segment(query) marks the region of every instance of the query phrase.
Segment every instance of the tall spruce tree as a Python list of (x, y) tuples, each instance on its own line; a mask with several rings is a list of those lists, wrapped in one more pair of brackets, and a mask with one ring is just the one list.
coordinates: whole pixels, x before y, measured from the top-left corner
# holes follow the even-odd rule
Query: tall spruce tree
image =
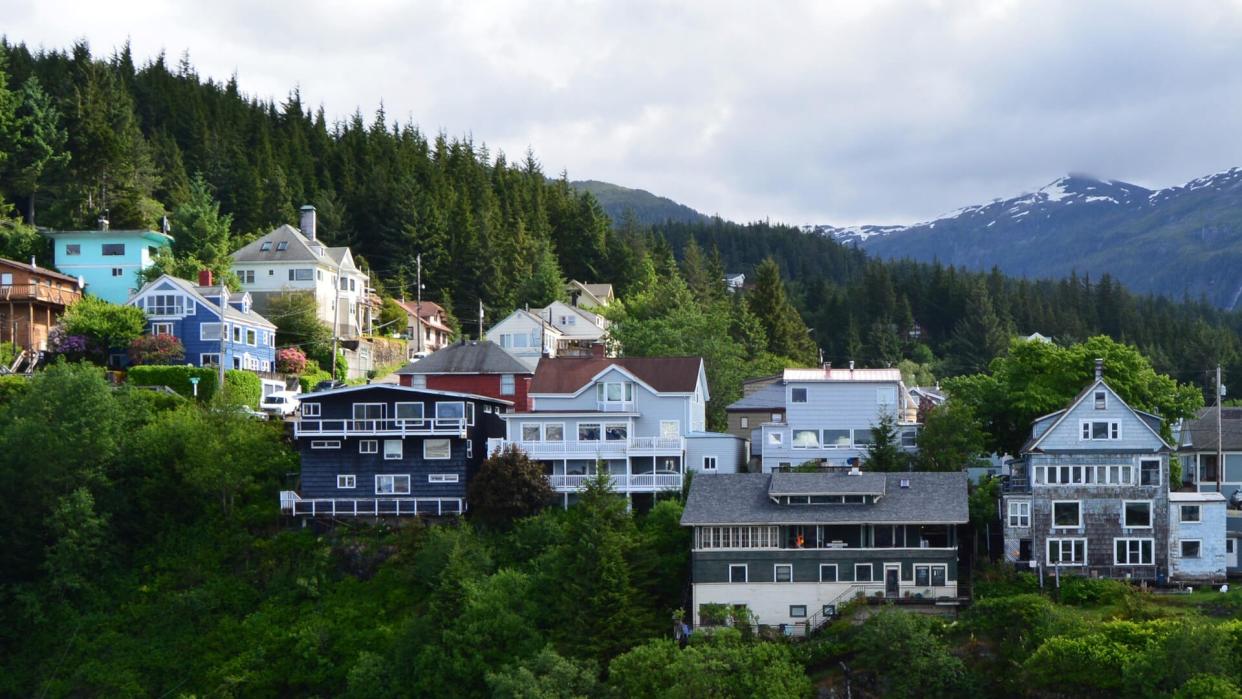
[(51, 99), (43, 90), (37, 78), (32, 76), (25, 81), (20, 92), (10, 133), (7, 161), (0, 168), (5, 175), (10, 193), (25, 200), (23, 213), (26, 224), (35, 225), (36, 195), (45, 184), (51, 171), (69, 160), (69, 154), (65, 151), (66, 133), (61, 124), (59, 112)]
[(747, 300), (750, 310), (763, 326), (767, 337), (769, 351), (773, 354), (789, 358), (805, 364), (814, 364), (817, 360), (817, 347), (810, 338), (807, 327), (787, 297), (785, 287), (780, 275), (780, 269), (774, 258), (768, 257), (756, 267), (755, 288), (748, 293)]

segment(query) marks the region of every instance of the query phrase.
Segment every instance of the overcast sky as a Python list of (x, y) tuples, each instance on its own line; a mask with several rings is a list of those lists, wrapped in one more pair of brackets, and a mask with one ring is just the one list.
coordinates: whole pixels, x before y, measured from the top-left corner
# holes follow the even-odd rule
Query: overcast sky
[(924, 220), (955, 208), (1037, 188), (1067, 171), (1164, 187), (1242, 163), (1242, 2), (1007, 2), (883, 2), (879, 0), (836, 2), (555, 2), (248, 1), (172, 2), (0, 0), (0, 30), (12, 41), (59, 49), (85, 37), (97, 54), (107, 54), (129, 38), (139, 63), (165, 49), (173, 61), (186, 49), (201, 75), (224, 79), (235, 72), (248, 95), (280, 99), (299, 84), (306, 103), (323, 105), (331, 118), (345, 117), (358, 108), (371, 115), (382, 99), (390, 118), (415, 121), (427, 132), (468, 133), (515, 158), (531, 146), (547, 172), (647, 189), (709, 213), (743, 221), (767, 217), (791, 223), (897, 223)]

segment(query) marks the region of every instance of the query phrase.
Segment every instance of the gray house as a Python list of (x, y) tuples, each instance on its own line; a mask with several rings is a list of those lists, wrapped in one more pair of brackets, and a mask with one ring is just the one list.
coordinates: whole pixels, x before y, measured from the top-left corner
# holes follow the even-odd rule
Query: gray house
[(1002, 513), (1006, 559), (1051, 574), (1077, 574), (1124, 579), (1166, 581), (1169, 568), (1168, 533), (1169, 513), (1168, 470), (1171, 447), (1160, 436), (1161, 418), (1129, 407), (1102, 378), (1102, 360), (1097, 360), (1096, 379), (1064, 409), (1034, 420), (1030, 437), (1022, 450), (1023, 463), (1005, 488)]
[(787, 472), (725, 475), (693, 480), (680, 524), (694, 529), (692, 556), (693, 617), (696, 625), (710, 624), (720, 619), (714, 608), (744, 606), (762, 625), (791, 625), (795, 633), (814, 629), (833, 614), (837, 606), (859, 595), (897, 597), (956, 598), (958, 578), (958, 526), (969, 521), (965, 473), (865, 473), (853, 470), (812, 473)]
[[(1219, 433), (1217, 425), (1217, 407), (1209, 407), (1202, 410), (1195, 418), (1184, 422), (1179, 433), (1177, 453), (1182, 466), (1183, 483), (1202, 493), (1220, 492), (1228, 502), (1242, 487), (1242, 408), (1225, 407), (1221, 410)], [(1228, 538), (1224, 541), (1228, 572), (1232, 574), (1242, 574), (1242, 568), (1239, 564), (1239, 548), (1242, 544), (1242, 511), (1228, 508), (1225, 513)]]
[(507, 437), (491, 441), (488, 451), (514, 445), (544, 464), (554, 490), (563, 495), (562, 504), (569, 505), (598, 468), (604, 468), (612, 475), (614, 488), (642, 506), (651, 502), (657, 492), (680, 492), (686, 471), (709, 473), (733, 473), (743, 465), (743, 441), (731, 435), (706, 431), (705, 405), (710, 396), (701, 357), (554, 358), (540, 360), (529, 392), (532, 410), (504, 414)]

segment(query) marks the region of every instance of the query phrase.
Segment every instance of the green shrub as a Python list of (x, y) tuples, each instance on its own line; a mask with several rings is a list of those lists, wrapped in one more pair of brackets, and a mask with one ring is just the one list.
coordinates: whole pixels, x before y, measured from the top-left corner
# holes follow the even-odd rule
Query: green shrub
[[(168, 386), (182, 396), (191, 397), (195, 395), (191, 377), (198, 377), (197, 396), (198, 400), (206, 402), (215, 397), (218, 370), (212, 367), (144, 365), (130, 368), (127, 375), (128, 383), (137, 386)], [(255, 373), (239, 370), (226, 370), (225, 375), (225, 382), (230, 399), (238, 404), (257, 405), (262, 397), (261, 381)]]
[(305, 373), (298, 378), (300, 387), (303, 393), (311, 392), (317, 384), (322, 381), (330, 380), (333, 377), (327, 372), (321, 370), (319, 371)]
[(251, 406), (257, 406), (262, 398), (262, 384), (259, 376), (251, 372), (240, 370), (227, 370), (225, 376), (226, 396), (231, 402)]
[(1074, 626), (1073, 616), (1041, 594), (1024, 594), (1012, 596), (990, 598), (977, 601), (964, 616), (965, 627), (972, 632), (996, 642), (1005, 656), (1015, 660), (1027, 655), (1049, 638), (1066, 632)]
[(1105, 579), (1095, 579), (1074, 575), (1062, 576), (1059, 592), (1059, 598), (1062, 603), (1078, 606), (1097, 606), (1118, 603), (1126, 596), (1133, 593), (1133, 589), (1126, 583), (1120, 581)]
[(1174, 699), (1242, 699), (1242, 692), (1239, 692), (1237, 685), (1225, 678), (1215, 675), (1198, 675), (1186, 681), (1173, 695)]
[(1110, 640), (1103, 634), (1091, 634), (1083, 636), (1056, 636), (1045, 641), (1023, 664), (1023, 669), (1029, 683), (1037, 688), (1077, 696), (1094, 691), (1114, 693), (1121, 688), (1123, 671), (1131, 653), (1130, 649)]
[(1040, 593), (1039, 578), (1033, 573), (1016, 571), (1011, 565), (1000, 563), (990, 565), (986, 565), (977, 570), (974, 575), (974, 596), (976, 600), (994, 597), (1020, 595), (1031, 593)]
[(26, 392), (29, 386), (29, 379), (22, 376), (4, 375), (0, 377), (0, 406), (6, 405), (22, 395)]
[(858, 669), (874, 674), (881, 697), (948, 697), (972, 695), (973, 681), (961, 659), (953, 655), (943, 633), (943, 622), (925, 615), (885, 609), (867, 621), (859, 630), (855, 643), (858, 652), (855, 662)]

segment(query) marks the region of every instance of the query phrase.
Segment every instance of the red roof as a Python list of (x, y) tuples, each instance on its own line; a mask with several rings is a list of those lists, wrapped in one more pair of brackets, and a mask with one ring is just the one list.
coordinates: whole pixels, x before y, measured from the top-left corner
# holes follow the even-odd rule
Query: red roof
[(421, 322), (431, 327), (446, 331), (452, 330), (439, 321), (432, 321), (430, 317), (437, 316), (443, 317), (444, 311), (443, 307), (431, 301), (410, 301), (396, 300), (396, 303), (404, 309), (409, 314), (417, 316)]
[(659, 392), (690, 393), (696, 389), (702, 359), (698, 357), (685, 357), (561, 358), (542, 358), (538, 364), (530, 390), (531, 394), (573, 394), (585, 386), (591, 379), (610, 366), (622, 367)]

